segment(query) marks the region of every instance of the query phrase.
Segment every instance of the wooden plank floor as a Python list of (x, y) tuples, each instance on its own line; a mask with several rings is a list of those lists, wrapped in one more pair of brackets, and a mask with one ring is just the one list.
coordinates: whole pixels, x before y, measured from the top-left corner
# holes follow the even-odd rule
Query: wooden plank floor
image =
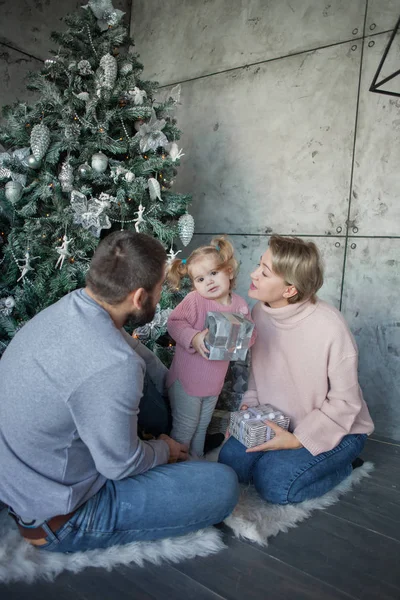
[(365, 480), (337, 504), (324, 511), (319, 511), (298, 527), (271, 539), (269, 546), (264, 548), (232, 538), (229, 528), (223, 527), (227, 549), (212, 557), (196, 559), (172, 566), (122, 567), (109, 572), (99, 569), (89, 569), (78, 575), (63, 574), (54, 583), (40, 582), (32, 585), (16, 584), (0, 587), (0, 600), (128, 600), (215, 600), (219, 599), (240, 600), (342, 600), (349, 599), (372, 600), (400, 600), (400, 444), (370, 438), (363, 453), (363, 459), (374, 461), (376, 468), (370, 480)]

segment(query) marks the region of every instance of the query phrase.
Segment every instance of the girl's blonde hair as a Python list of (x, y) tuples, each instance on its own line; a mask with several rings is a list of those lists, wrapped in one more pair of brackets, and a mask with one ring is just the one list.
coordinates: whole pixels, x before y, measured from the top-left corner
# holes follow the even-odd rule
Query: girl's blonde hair
[(319, 251), (316, 245), (312, 242), (308, 242), (296, 237), (285, 237), (277, 235), (272, 235), (270, 239), (269, 244), (272, 256), (272, 268), (275, 273), (284, 279), (286, 284), (295, 286), (298, 294), (288, 299), (289, 304), (293, 304), (309, 298), (313, 304), (316, 302), (316, 294), (323, 284), (324, 279), (323, 274), (323, 266)]
[(226, 236), (221, 236), (212, 239), (209, 245), (201, 246), (194, 250), (186, 260), (177, 259), (173, 260), (169, 267), (167, 278), (168, 282), (172, 288), (179, 289), (182, 277), (189, 276), (191, 279), (191, 273), (190, 268), (193, 263), (199, 260), (203, 257), (212, 256), (216, 258), (216, 265), (218, 270), (228, 270), (232, 275), (230, 290), (235, 287), (238, 268), (238, 263), (234, 256), (234, 248)]

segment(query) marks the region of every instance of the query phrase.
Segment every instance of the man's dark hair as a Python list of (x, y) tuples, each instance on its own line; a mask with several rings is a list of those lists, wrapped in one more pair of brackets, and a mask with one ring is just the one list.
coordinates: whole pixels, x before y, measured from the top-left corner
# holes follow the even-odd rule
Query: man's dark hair
[(148, 235), (126, 230), (112, 233), (103, 239), (94, 253), (86, 278), (86, 285), (98, 298), (112, 305), (122, 302), (130, 292), (143, 287), (150, 294), (162, 277), (165, 269), (166, 253), (161, 243)]

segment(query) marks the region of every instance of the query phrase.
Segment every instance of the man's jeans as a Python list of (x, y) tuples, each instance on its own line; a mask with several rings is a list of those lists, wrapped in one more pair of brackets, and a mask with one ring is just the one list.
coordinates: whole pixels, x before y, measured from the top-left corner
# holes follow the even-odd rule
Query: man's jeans
[[(195, 461), (159, 466), (142, 474), (117, 481), (108, 480), (101, 490), (87, 502), (53, 535), (48, 535), (46, 545), (37, 546), (38, 549), (59, 552), (73, 552), (107, 547), (142, 540), (152, 540), (180, 535), (221, 522), (231, 513), (237, 502), (239, 494), (237, 476), (231, 468), (220, 464)], [(144, 396), (141, 402), (139, 423), (143, 431), (158, 434), (169, 429), (170, 425), (168, 405), (166, 399), (158, 393), (150, 380), (145, 385)]]
[(352, 472), (352, 463), (359, 455), (365, 445), (366, 435), (362, 434), (346, 435), (337, 447), (327, 452), (314, 456), (304, 448), (289, 450), (273, 450), (265, 452), (246, 453), (246, 447), (232, 436), (222, 448), (219, 457), (219, 462), (232, 467), (236, 472), (241, 483), (253, 483), (261, 497), (270, 503), (281, 504), (296, 503), (322, 496), (336, 486)]

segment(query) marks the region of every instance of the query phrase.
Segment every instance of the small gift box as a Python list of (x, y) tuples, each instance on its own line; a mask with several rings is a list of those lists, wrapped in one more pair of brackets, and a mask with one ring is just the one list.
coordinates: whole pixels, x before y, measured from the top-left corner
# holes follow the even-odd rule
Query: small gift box
[(229, 313), (208, 311), (205, 324), (205, 328), (209, 330), (205, 340), (205, 345), (210, 352), (208, 356), (208, 360), (229, 360), (227, 361), (245, 360), (254, 328), (254, 323), (247, 319), (241, 314), (237, 313)]
[(287, 430), (291, 420), (271, 405), (267, 404), (231, 413), (229, 426), (229, 430), (232, 435), (248, 448), (260, 445), (272, 439), (275, 435), (274, 431), (265, 423), (265, 419), (271, 421), (283, 428)]

